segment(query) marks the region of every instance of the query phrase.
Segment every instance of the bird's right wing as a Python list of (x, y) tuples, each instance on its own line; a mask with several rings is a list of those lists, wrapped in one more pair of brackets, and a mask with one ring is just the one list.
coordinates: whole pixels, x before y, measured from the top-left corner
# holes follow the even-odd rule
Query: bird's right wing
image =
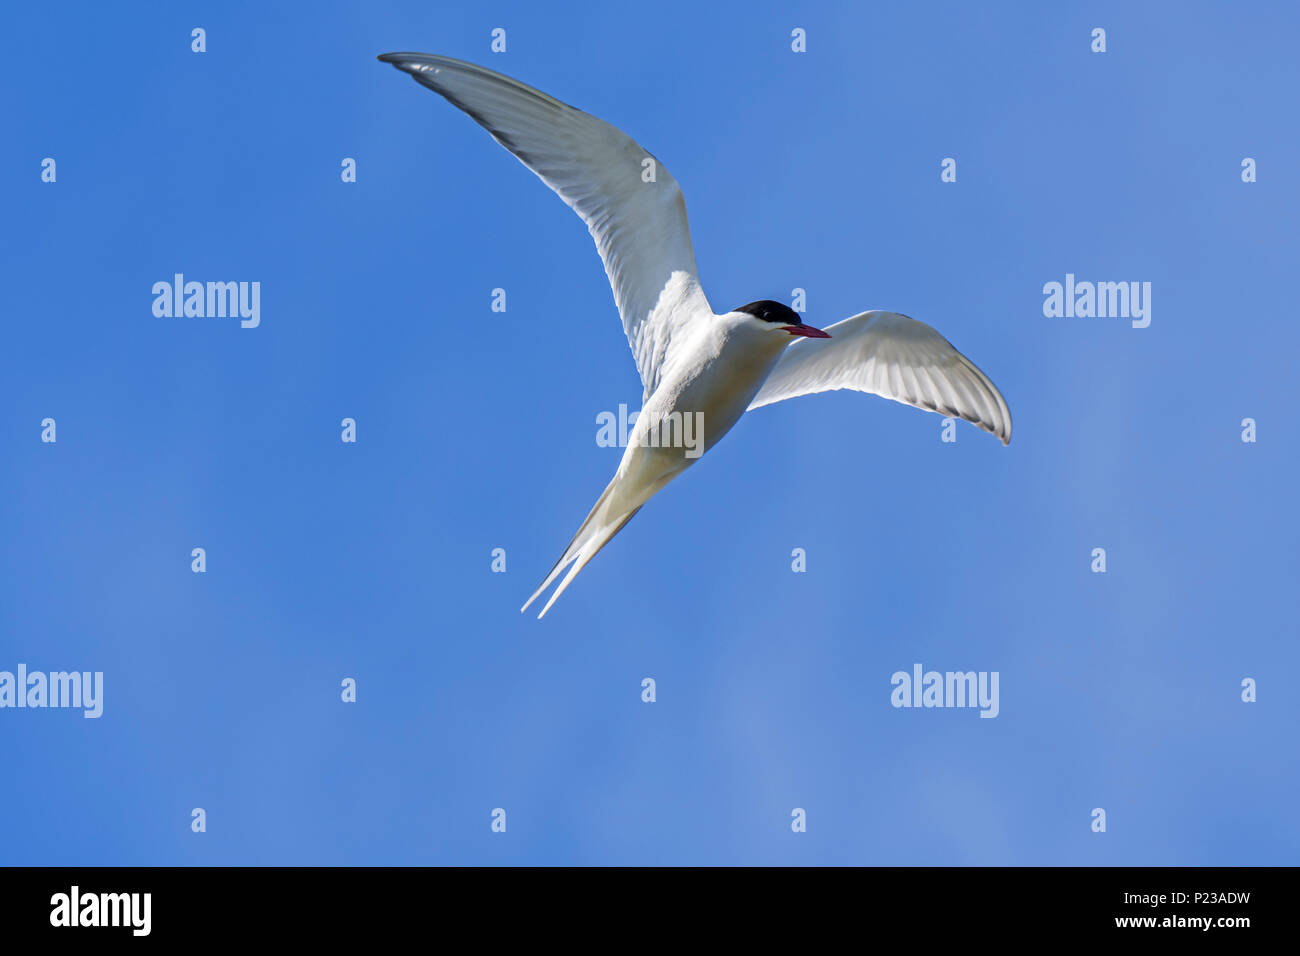
[(751, 404), (750, 409), (802, 395), (841, 389), (853, 389), (966, 420), (1009, 444), (1011, 433), (1011, 416), (1006, 401), (987, 376), (930, 326), (897, 313), (870, 311), (849, 318), (826, 328), (831, 338), (801, 338), (787, 348)]
[(675, 331), (709, 307), (698, 280), (683, 195), (675, 179), (654, 157), (615, 127), (502, 74), (453, 58), (421, 53), (392, 53), (379, 56), (468, 114), (558, 194), (586, 223), (603, 261), (647, 397), (653, 392)]

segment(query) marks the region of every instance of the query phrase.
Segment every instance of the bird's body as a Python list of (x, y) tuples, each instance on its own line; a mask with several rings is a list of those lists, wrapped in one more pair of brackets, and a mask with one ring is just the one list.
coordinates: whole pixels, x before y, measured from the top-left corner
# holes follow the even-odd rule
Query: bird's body
[(644, 387), (642, 406), (616, 473), (554, 567), (523, 608), (565, 574), (538, 617), (543, 616), (576, 575), (649, 499), (715, 445), (749, 409), (800, 395), (849, 387), (964, 419), (1009, 443), (1011, 423), (1006, 403), (988, 378), (929, 326), (893, 312), (865, 312), (823, 330), (808, 326), (787, 306), (765, 299), (719, 315), (713, 311), (700, 286), (680, 187), (655, 158), (614, 127), (508, 77), (465, 62), (430, 54), (400, 53), (380, 56), (470, 115), (547, 184), (586, 222), (603, 260)]
[(592, 556), (629, 520), (644, 503), (713, 447), (743, 416), (785, 348), (786, 342), (758, 326), (748, 314), (737, 312), (719, 316), (699, 316), (664, 367), (658, 385), (639, 412), (615, 476), (552, 571), (525, 605), (536, 599), (571, 563), (571, 570), (543, 608), (542, 615)]

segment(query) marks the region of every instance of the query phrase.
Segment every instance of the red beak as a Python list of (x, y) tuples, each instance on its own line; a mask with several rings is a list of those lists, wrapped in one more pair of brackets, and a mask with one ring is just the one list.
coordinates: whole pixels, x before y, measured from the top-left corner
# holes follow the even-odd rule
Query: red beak
[(813, 338), (832, 338), (829, 334), (823, 330), (806, 325), (800, 325), (796, 326), (785, 326), (781, 328), (792, 335)]

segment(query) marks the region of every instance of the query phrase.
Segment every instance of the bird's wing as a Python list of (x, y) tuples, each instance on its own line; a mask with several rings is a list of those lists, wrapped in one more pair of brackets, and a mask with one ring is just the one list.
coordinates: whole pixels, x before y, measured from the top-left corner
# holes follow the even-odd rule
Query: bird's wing
[(391, 53), (380, 56), (469, 115), (563, 199), (587, 225), (603, 261), (647, 397), (654, 391), (674, 332), (708, 307), (698, 279), (683, 195), (675, 179), (652, 155), (611, 125), (502, 74), (453, 58), (421, 53)]
[(857, 390), (966, 420), (1009, 444), (1011, 433), (1011, 416), (1005, 400), (987, 376), (930, 326), (900, 314), (870, 310), (827, 327), (830, 339), (802, 338), (787, 348), (749, 407), (755, 408), (802, 395), (841, 389)]

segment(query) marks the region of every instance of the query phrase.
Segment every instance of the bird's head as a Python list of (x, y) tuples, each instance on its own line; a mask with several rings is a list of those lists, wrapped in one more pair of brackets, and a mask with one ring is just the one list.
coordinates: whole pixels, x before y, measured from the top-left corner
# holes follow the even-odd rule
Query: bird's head
[(787, 343), (797, 336), (813, 338), (831, 338), (827, 332), (803, 323), (798, 314), (790, 308), (778, 302), (770, 300), (761, 300), (738, 307), (734, 312), (748, 315), (762, 328), (773, 336), (781, 336)]

